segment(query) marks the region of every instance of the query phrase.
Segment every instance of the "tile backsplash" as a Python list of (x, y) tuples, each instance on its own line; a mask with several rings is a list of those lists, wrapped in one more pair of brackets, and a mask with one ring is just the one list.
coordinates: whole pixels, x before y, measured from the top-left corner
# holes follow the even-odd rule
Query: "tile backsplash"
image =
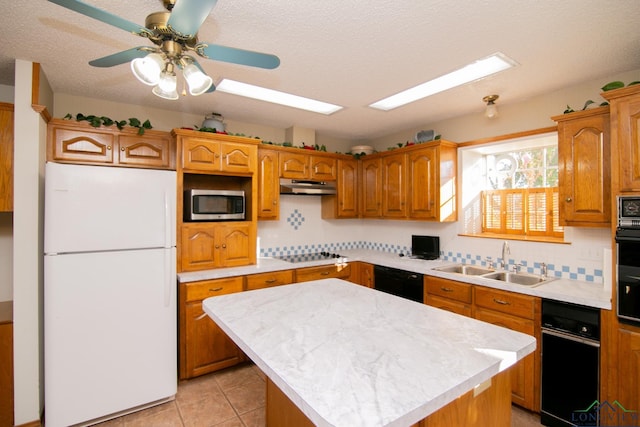
[[(259, 247), (258, 256), (267, 257), (325, 252), (338, 253), (345, 250), (364, 249), (396, 254), (411, 254), (411, 235), (431, 235), (440, 237), (441, 258), (449, 262), (486, 266), (488, 256), (495, 263), (500, 261), (502, 240), (466, 237), (459, 235), (456, 222), (447, 224), (411, 221), (377, 220), (325, 220), (321, 218), (320, 197), (308, 196), (281, 196), (280, 221), (260, 221), (258, 225)], [(610, 238), (606, 230), (585, 230), (574, 228), (564, 232), (571, 244), (556, 244), (533, 242), (510, 241), (511, 249), (507, 262), (511, 269), (517, 264), (521, 264), (521, 271), (540, 275), (542, 262), (547, 264), (548, 276), (590, 282), (602, 283), (605, 275), (603, 267), (607, 262), (603, 261), (603, 251), (610, 247)]]

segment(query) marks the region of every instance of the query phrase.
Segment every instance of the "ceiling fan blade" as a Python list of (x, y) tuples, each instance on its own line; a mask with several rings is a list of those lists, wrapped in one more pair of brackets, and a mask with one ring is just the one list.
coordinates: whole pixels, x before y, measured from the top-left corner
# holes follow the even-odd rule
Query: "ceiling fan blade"
[(147, 47), (137, 47), (131, 49), (90, 61), (89, 64), (95, 67), (110, 67), (118, 65), (132, 61), (133, 59), (140, 58), (147, 56), (150, 53)]
[(48, 0), (51, 2), (71, 10), (95, 19), (137, 35), (142, 35), (149, 32), (145, 27), (131, 22), (110, 13), (94, 7), (78, 0)]
[(172, 10), (167, 25), (177, 34), (187, 39), (195, 36), (205, 19), (206, 19), (217, 2), (217, 0), (178, 0)]
[(277, 68), (280, 64), (280, 59), (274, 55), (256, 52), (212, 44), (201, 43), (204, 47), (197, 52), (203, 52), (203, 56), (214, 60), (238, 64), (262, 68), (269, 69)]

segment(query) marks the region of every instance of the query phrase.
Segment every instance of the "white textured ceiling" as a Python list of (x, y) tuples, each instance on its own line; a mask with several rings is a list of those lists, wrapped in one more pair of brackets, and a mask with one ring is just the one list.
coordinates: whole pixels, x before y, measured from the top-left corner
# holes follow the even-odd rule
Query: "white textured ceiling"
[[(570, 85), (640, 68), (640, 1), (636, 0), (366, 0), (256, 0), (252, 1), (220, 0), (199, 31), (199, 40), (278, 55), (282, 62), (278, 69), (267, 70), (201, 59), (200, 63), (215, 82), (224, 77), (342, 105), (345, 109), (329, 117), (217, 92), (196, 97), (186, 96), (175, 102), (158, 98), (134, 78), (127, 64), (105, 69), (88, 66), (88, 61), (151, 42), (44, 0), (14, 1), (0, 0), (2, 19), (0, 27), (0, 84), (13, 85), (15, 57), (40, 63), (55, 92), (130, 103), (201, 115), (216, 111), (229, 119), (284, 128), (295, 126), (315, 129), (319, 134), (348, 139), (366, 139), (473, 112), (483, 110), (482, 96), (495, 93), (501, 95), (498, 104), (514, 103)], [(382, 98), (448, 72), (498, 51), (519, 62), (519, 67), (387, 112), (370, 109), (367, 105)], [(86, 0), (85, 2), (142, 25), (148, 13), (162, 10), (161, 0)]]

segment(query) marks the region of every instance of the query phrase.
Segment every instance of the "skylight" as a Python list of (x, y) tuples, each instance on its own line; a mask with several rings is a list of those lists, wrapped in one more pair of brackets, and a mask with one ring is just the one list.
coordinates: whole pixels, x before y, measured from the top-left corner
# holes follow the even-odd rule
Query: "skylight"
[(329, 115), (342, 109), (344, 107), (278, 91), (244, 83), (227, 79), (223, 79), (216, 87), (216, 90), (223, 92), (278, 104), (314, 112)]
[(381, 100), (369, 105), (372, 108), (388, 111), (415, 101), (458, 86), (480, 79), (507, 69), (516, 66), (516, 62), (500, 52), (476, 61), (454, 71), (414, 87)]

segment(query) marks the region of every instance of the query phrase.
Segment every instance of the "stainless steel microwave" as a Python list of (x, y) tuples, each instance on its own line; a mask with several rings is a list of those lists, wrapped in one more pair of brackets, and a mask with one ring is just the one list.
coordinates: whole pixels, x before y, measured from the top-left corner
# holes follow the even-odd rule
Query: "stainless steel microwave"
[(212, 221), (241, 220), (245, 219), (245, 191), (225, 190), (192, 189), (184, 191), (184, 221)]

